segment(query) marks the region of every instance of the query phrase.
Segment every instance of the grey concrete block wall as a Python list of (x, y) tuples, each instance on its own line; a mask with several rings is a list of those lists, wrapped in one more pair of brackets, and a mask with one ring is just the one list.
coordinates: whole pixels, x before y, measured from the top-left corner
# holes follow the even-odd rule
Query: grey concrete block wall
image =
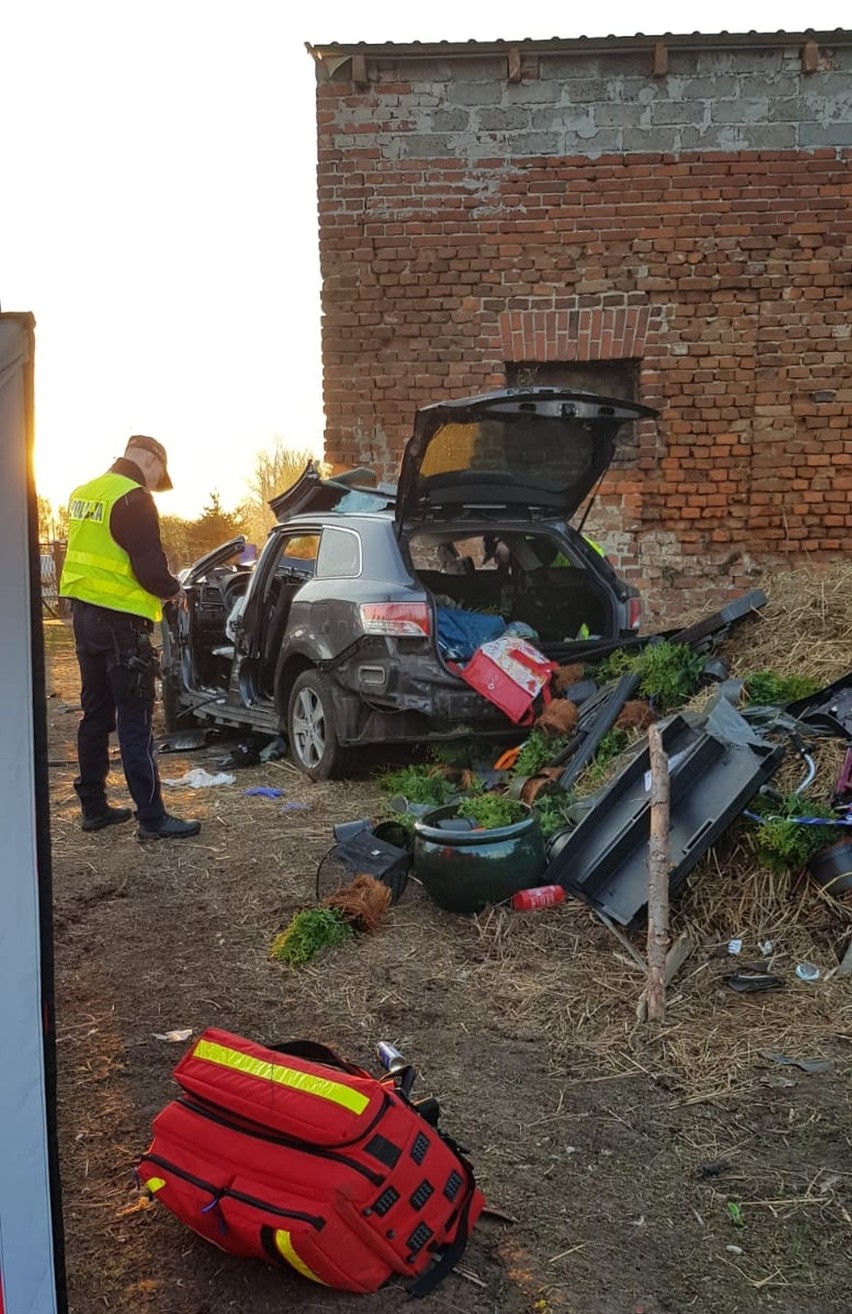
[[(509, 81), (505, 56), (413, 59), (384, 53), (370, 75), (381, 100), (383, 82), (398, 86), (400, 130), (390, 132), (384, 107), (370, 142), (384, 158), (402, 160), (420, 157), (510, 158), (583, 154), (591, 158), (610, 153), (839, 148), (852, 146), (852, 47), (820, 47), (817, 70), (805, 72), (800, 42), (792, 40), (788, 48), (671, 49), (665, 74), (653, 76), (649, 51), (543, 53), (523, 58), (521, 81)], [(335, 148), (344, 151), (352, 145), (352, 127), (361, 121), (346, 104), (340, 106)]]

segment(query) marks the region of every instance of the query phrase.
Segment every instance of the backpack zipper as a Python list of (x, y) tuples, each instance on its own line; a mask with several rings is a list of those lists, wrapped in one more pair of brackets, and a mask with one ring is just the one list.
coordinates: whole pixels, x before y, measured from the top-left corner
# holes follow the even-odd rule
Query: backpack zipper
[[(327, 1159), (341, 1164), (359, 1173), (376, 1186), (382, 1185), (385, 1179), (383, 1175), (374, 1172), (365, 1165), (344, 1155), (313, 1145), (298, 1138), (263, 1130), (255, 1130), (241, 1125), (225, 1115), (228, 1111), (211, 1101), (204, 1101), (210, 1108), (202, 1107), (193, 1100), (179, 1097), (176, 1102), (182, 1107), (217, 1124), (246, 1135), (269, 1143), (292, 1147), (311, 1155)], [(372, 1125), (366, 1132), (372, 1131)]]
[(203, 1179), (199, 1178), (156, 1154), (148, 1154), (143, 1157), (143, 1161), (151, 1162), (187, 1181), (202, 1190), (209, 1192), (214, 1203), (226, 1196), (282, 1217), (300, 1220), (308, 1223), (317, 1230), (321, 1230), (325, 1225), (325, 1218), (299, 1211), (283, 1209), (270, 1203), (229, 1187), (219, 1188)]

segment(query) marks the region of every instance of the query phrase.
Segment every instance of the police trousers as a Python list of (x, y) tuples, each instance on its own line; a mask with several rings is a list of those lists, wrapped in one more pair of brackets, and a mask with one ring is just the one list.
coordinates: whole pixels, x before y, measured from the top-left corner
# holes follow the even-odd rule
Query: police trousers
[(109, 768), (109, 734), (117, 728), (123, 772), (140, 821), (147, 823), (161, 819), (164, 812), (152, 727), (158, 657), (150, 639), (151, 623), (140, 617), (100, 607), (74, 599), (72, 606), (76, 651), (80, 669), (82, 717), (77, 738), (79, 773), (74, 785), (86, 817), (102, 815), (107, 809), (106, 784)]

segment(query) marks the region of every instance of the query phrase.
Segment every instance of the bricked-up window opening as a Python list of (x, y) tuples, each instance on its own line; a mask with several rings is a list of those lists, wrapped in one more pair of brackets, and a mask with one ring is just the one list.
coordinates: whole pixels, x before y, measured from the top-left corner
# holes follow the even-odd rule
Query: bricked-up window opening
[[(638, 401), (639, 360), (593, 361), (595, 362), (507, 362), (505, 366), (507, 387), (531, 387), (535, 386), (568, 387), (630, 402)], [(638, 458), (638, 437), (636, 424), (624, 424), (617, 437), (613, 467), (631, 466)]]

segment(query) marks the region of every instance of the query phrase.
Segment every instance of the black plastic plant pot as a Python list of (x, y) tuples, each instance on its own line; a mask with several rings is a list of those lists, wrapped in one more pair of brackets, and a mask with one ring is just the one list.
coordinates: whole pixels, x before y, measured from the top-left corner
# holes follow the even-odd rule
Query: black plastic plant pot
[(810, 857), (807, 865), (812, 876), (825, 891), (833, 896), (839, 896), (852, 890), (852, 840), (842, 840), (832, 845), (822, 848)]
[(449, 912), (468, 914), (479, 912), (487, 906), (507, 900), (519, 890), (539, 886), (545, 865), (544, 840), (537, 821), (525, 804), (526, 815), (520, 821), (494, 829), (448, 829), (443, 824), (455, 818), (457, 805), (451, 804), (431, 811), (414, 824), (414, 870), (427, 892), (437, 905)]

